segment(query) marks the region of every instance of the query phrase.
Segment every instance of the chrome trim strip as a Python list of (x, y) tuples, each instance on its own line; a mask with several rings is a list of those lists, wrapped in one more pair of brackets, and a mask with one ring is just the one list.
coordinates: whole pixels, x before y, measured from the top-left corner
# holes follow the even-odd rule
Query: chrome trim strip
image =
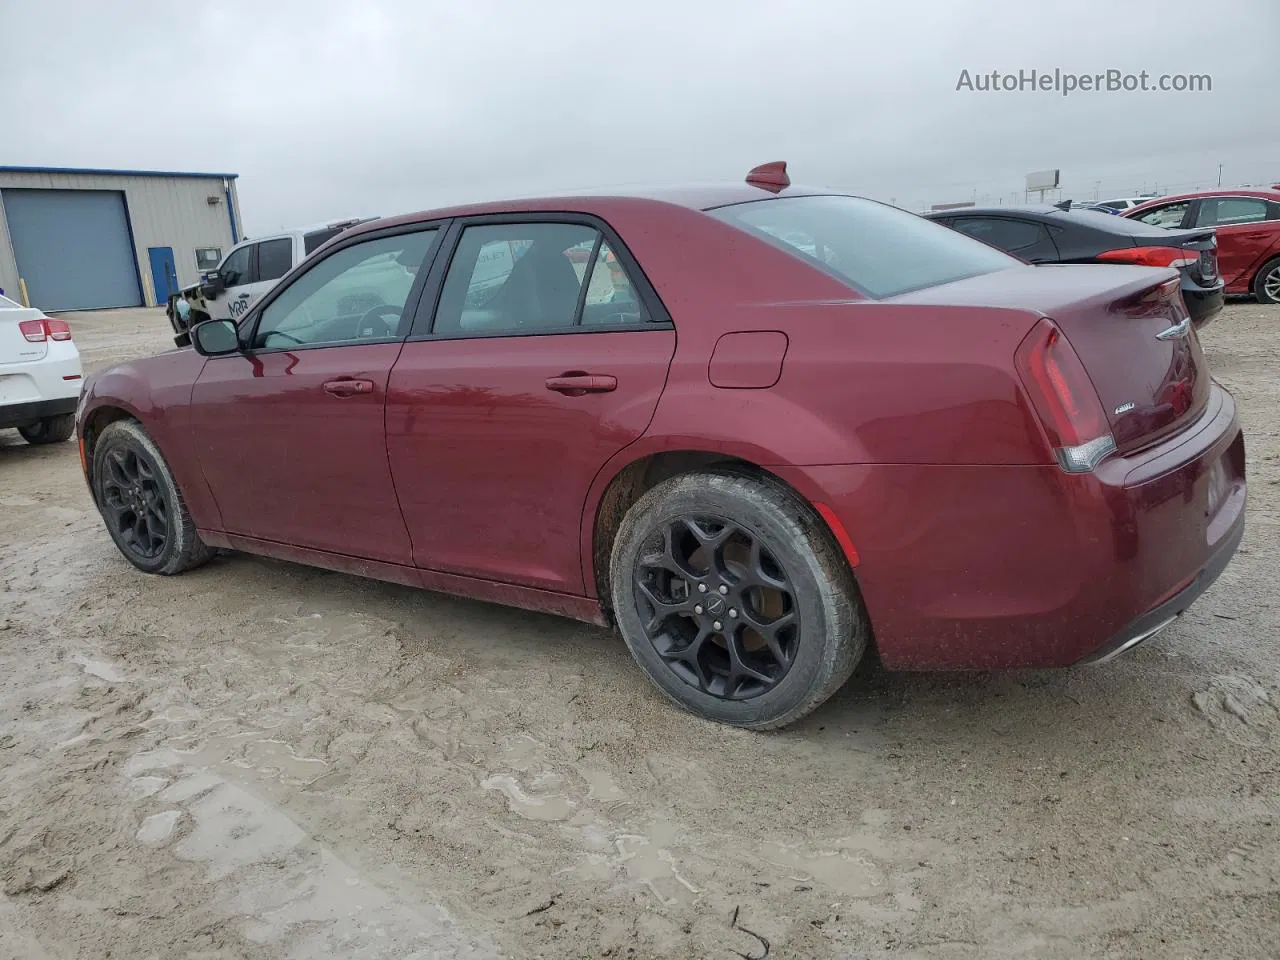
[(1100, 664), (1107, 663), (1139, 644), (1161, 632), (1176, 620), (1179, 615), (1174, 615), (1163, 621), (1154, 627), (1135, 636), (1104, 656), (1089, 663), (1093, 664)]

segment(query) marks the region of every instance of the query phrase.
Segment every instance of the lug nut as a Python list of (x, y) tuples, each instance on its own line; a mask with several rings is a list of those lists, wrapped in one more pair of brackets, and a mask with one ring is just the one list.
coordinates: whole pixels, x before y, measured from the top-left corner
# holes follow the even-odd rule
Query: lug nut
[(719, 621), (715, 621), (712, 628), (718, 631), (722, 629), (722, 623)]
[(733, 619), (737, 617), (737, 612), (735, 608), (731, 608), (728, 612), (728, 618)]
[(725, 585), (721, 585), (719, 588), (719, 594), (724, 595), (728, 593), (728, 587)]
[(694, 612), (700, 616), (704, 611), (703, 605), (695, 605)]
[(707, 592), (707, 587), (705, 583), (699, 583), (698, 588), (699, 592), (703, 593)]

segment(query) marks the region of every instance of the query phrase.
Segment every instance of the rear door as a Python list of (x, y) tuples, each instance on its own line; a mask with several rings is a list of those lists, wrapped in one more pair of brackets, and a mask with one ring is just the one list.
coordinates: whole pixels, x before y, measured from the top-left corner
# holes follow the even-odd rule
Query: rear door
[(585, 592), (579, 542), (588, 487), (606, 461), (642, 434), (654, 414), (675, 346), (675, 332), (668, 317), (615, 235), (591, 218), (560, 215), (553, 218), (477, 218), (454, 226), (455, 247), (446, 271), (442, 257), (434, 295), (425, 296), (415, 328), (393, 370), (388, 388), (387, 435), (391, 468), (418, 567), (572, 594)]
[(1274, 251), (1280, 240), (1280, 221), (1269, 219), (1270, 206), (1265, 199), (1253, 197), (1209, 197), (1200, 199), (1194, 216), (1196, 227), (1213, 227), (1217, 233), (1219, 271), (1226, 284), (1239, 290), (1251, 283), (1254, 274)]

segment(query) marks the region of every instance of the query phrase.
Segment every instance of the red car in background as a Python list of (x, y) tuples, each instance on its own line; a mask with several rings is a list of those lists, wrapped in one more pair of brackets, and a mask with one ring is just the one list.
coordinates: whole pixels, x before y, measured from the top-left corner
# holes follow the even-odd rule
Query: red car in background
[(1167, 228), (1215, 228), (1218, 244), (1218, 266), (1228, 294), (1253, 295), (1262, 303), (1280, 304), (1280, 184), (1274, 189), (1219, 189), (1159, 198), (1121, 213), (1124, 217)]
[(559, 197), (444, 209), (354, 226), (311, 255), (237, 322), (211, 319), (192, 328), (193, 346), (93, 373), (81, 397), (77, 422), (85, 475), (110, 535), (127, 560), (146, 573), (178, 574), (229, 548), (617, 626), (639, 665), (664, 695), (700, 715), (746, 728), (778, 728), (805, 715), (837, 690), (872, 643), (889, 669), (1057, 666), (1108, 659), (1158, 632), (1189, 606), (1227, 565), (1244, 532), (1245, 446), (1232, 397), (1210, 377), (1173, 269), (1123, 265), (1028, 265), (976, 240), (883, 203), (791, 187), (781, 165), (768, 165), (738, 184), (621, 195)]

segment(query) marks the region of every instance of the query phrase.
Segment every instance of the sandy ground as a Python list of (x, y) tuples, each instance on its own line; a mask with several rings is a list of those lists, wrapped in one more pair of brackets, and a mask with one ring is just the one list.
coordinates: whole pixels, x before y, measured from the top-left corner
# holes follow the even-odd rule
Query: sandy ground
[[(227, 556), (194, 573), (170, 579), (141, 576), (117, 554), (89, 500), (72, 443), (38, 450), (0, 433), (0, 958), (711, 958), (1241, 958), (1280, 957), (1280, 694), (1277, 640), (1279, 308), (1236, 303), (1203, 337), (1215, 373), (1239, 398), (1249, 441), (1250, 518), (1244, 547), (1217, 585), (1161, 638), (1106, 667), (996, 675), (892, 675), (866, 669), (812, 718), (778, 735), (742, 733), (699, 721), (661, 702), (610, 632), (555, 619), (245, 556)], [(74, 331), (90, 369), (169, 345), (158, 310), (73, 317)]]

